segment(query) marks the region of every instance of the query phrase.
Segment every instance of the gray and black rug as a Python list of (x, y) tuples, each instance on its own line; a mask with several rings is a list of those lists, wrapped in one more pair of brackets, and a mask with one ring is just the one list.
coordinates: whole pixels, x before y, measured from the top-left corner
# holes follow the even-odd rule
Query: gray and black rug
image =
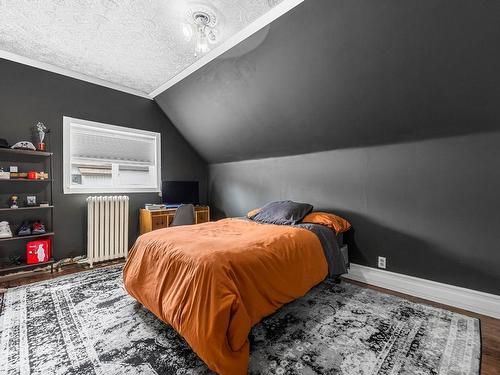
[[(337, 285), (327, 281), (314, 288), (304, 297), (287, 305), (257, 325), (251, 332), (251, 356), (249, 372), (253, 374), (448, 374), (479, 374), (480, 337), (478, 320), (444, 310), (414, 303), (395, 297), (345, 283)], [(210, 374), (209, 370), (176, 332), (138, 304), (123, 289), (121, 278), (121, 266), (94, 270), (9, 290), (4, 297), (4, 305), (0, 320), (0, 374)]]

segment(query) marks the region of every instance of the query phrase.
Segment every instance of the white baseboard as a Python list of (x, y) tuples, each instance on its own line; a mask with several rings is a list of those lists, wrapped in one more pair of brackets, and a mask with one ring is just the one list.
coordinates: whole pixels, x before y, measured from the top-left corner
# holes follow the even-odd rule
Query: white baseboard
[(343, 276), (346, 278), (384, 288), (440, 303), (496, 318), (500, 320), (500, 296), (428, 280), (360, 265), (356, 264), (352, 264), (348, 274)]

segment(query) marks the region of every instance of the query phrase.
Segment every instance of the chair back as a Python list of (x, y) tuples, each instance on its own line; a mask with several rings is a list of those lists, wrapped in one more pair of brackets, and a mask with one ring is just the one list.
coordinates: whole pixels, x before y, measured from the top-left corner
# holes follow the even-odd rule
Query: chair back
[(190, 225), (195, 224), (195, 210), (193, 205), (191, 204), (181, 204), (177, 209), (171, 224), (169, 225), (171, 226)]

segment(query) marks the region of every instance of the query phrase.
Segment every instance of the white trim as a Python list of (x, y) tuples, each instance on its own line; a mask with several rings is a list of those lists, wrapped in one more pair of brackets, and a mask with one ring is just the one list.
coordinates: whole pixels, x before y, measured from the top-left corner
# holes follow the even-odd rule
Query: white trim
[(284, 0), (266, 13), (244, 28), (204, 55), (199, 59), (182, 71), (153, 91), (148, 95), (152, 98), (154, 98), (166, 90), (227, 51), (258, 31), (286, 13), (304, 1), (305, 0)]
[(352, 264), (348, 274), (343, 276), (346, 278), (384, 288), (455, 307), (470, 311), (495, 318), (500, 319), (500, 296), (469, 289), (410, 276), (369, 267), (356, 264)]
[[(110, 193), (142, 193), (144, 192), (157, 193), (161, 192), (161, 133), (139, 129), (113, 125), (63, 116), (63, 190), (64, 194), (87, 194)], [(71, 184), (71, 157), (70, 153), (71, 147), (71, 124), (84, 127), (97, 128), (119, 134), (124, 134), (134, 138), (141, 137), (154, 139), (155, 153), (156, 182), (154, 187), (148, 186), (124, 186), (118, 187), (114, 186), (94, 188), (90, 187), (79, 187)], [(130, 164), (126, 162), (119, 162), (123, 165)]]
[(70, 70), (51, 64), (31, 59), (26, 57), (2, 50), (0, 50), (0, 58), (12, 61), (37, 68), (73, 78), (90, 83), (134, 95), (152, 100), (152, 97), (145, 93), (134, 89), (107, 81)]

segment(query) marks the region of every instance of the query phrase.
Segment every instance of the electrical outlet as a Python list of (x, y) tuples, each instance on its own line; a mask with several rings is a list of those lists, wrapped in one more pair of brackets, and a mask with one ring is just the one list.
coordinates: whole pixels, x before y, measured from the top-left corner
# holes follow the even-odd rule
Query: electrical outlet
[(384, 269), (386, 268), (386, 258), (384, 257), (379, 256), (378, 259), (378, 267)]

